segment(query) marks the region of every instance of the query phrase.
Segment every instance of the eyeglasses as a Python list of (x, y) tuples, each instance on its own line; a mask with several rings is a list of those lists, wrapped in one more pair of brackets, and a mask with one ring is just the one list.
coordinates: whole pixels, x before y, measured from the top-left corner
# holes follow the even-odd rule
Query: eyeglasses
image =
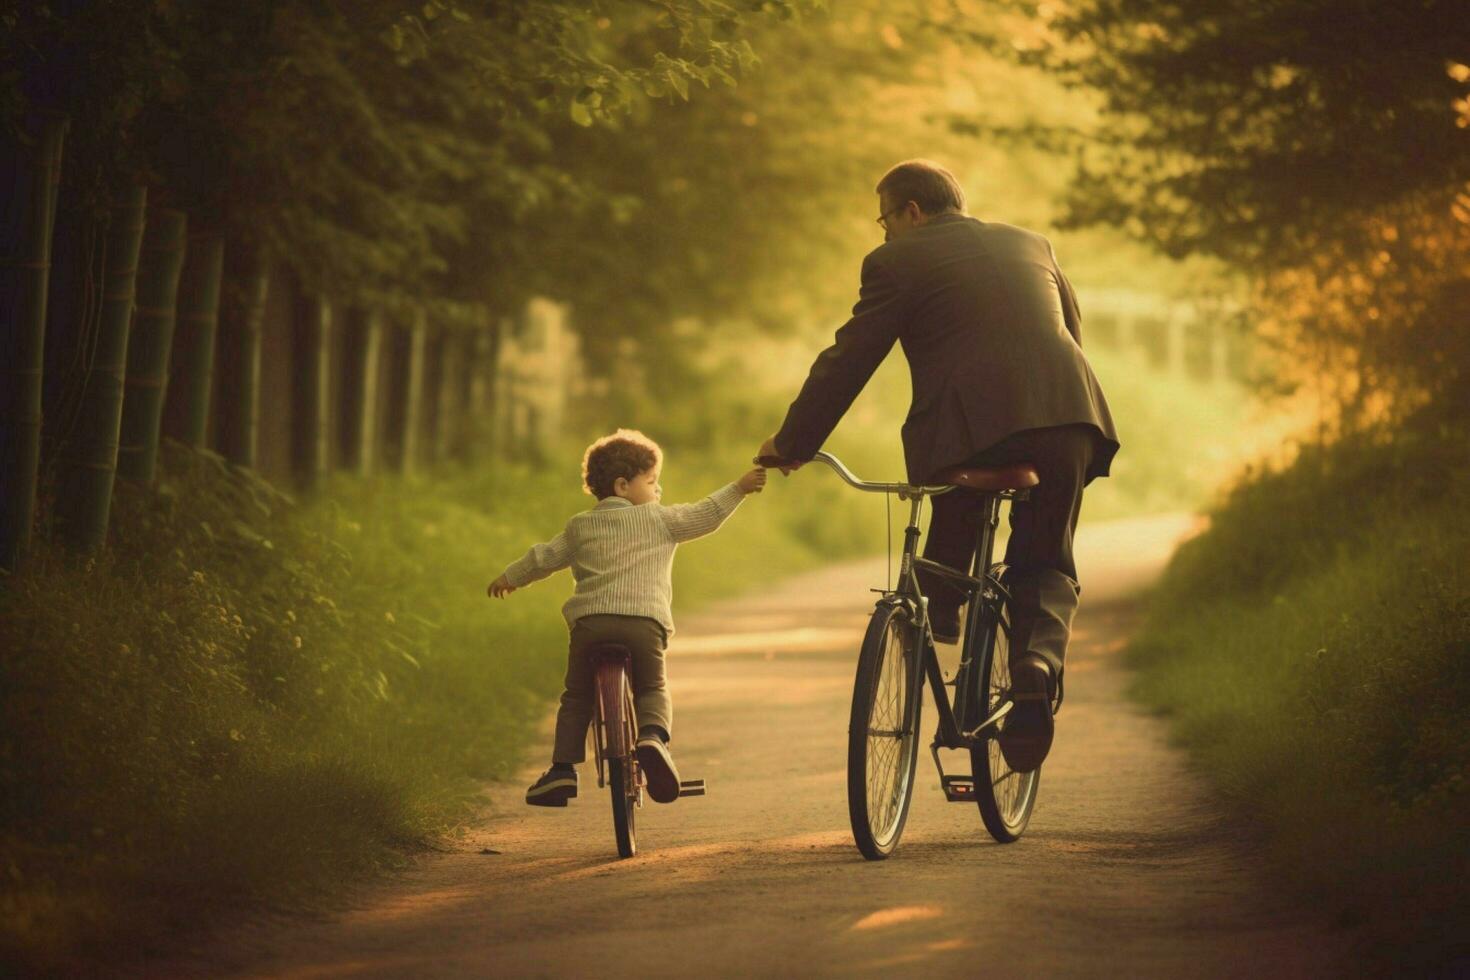
[(888, 226), (887, 221), (890, 216), (904, 210), (908, 206), (906, 201), (904, 204), (885, 212), (875, 219), (876, 221), (885, 232), (888, 231)]

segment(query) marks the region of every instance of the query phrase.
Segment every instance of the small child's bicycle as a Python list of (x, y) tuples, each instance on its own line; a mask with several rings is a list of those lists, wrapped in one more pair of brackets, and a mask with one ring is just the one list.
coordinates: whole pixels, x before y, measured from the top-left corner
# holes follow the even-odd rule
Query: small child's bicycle
[[(636, 852), (636, 811), (642, 807), (646, 780), (639, 765), (636, 752), (637, 738), (636, 712), (631, 682), (631, 657), (627, 648), (618, 644), (600, 644), (589, 647), (587, 654), (595, 663), (595, 718), (592, 726), (599, 788), (606, 786), (610, 790), (617, 851), (621, 858), (631, 858)], [(680, 781), (680, 797), (705, 795), (705, 783), (702, 778)]]
[[(938, 713), (938, 728), (930, 747), (947, 801), (977, 803), (986, 830), (1000, 843), (1014, 842), (1023, 834), (1035, 803), (1041, 770), (1018, 772), (1008, 767), (997, 740), (1013, 707), (1009, 668), (1010, 630), (1003, 564), (991, 564), (1002, 500), (1022, 499), (1040, 481), (1035, 469), (1027, 464), (994, 468), (953, 468), (939, 475), (940, 486), (861, 482), (834, 456), (820, 451), (813, 456), (858, 490), (896, 494), (911, 503), (897, 587), (880, 591), (859, 655), (850, 718), (848, 756), (849, 818), (857, 847), (868, 860), (886, 859), (898, 846), (912, 797), (924, 681), (929, 681)], [(979, 493), (980, 527), (975, 559), (968, 575), (916, 555), (923, 498), (951, 492)], [(946, 681), (938, 661), (925, 598), (915, 572), (920, 568), (944, 577), (967, 592), (968, 605), (956, 677)], [(939, 749), (969, 750), (971, 774), (945, 774)], [(793, 461), (762, 455), (756, 464), (769, 467), (791, 466)]]

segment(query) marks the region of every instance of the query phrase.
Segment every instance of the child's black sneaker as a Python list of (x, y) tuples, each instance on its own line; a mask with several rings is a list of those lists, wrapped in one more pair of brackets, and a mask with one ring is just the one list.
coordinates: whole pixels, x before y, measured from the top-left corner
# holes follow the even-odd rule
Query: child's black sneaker
[(636, 748), (637, 759), (646, 777), (649, 794), (654, 801), (661, 803), (671, 803), (679, 797), (680, 781), (670, 753), (663, 740), (656, 735), (639, 737)]
[(575, 769), (562, 769), (553, 768), (546, 771), (526, 792), (526, 804), (538, 806), (563, 807), (568, 806), (568, 800), (577, 796), (578, 784), (578, 777)]

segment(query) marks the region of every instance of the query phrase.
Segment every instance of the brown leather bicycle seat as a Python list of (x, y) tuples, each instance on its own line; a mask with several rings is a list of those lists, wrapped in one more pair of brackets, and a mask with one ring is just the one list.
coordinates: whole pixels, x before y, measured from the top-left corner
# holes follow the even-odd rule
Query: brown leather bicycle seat
[(952, 467), (939, 471), (929, 483), (955, 486), (990, 492), (1029, 489), (1040, 484), (1039, 474), (1033, 465), (1024, 463), (995, 467), (976, 468), (964, 467)]

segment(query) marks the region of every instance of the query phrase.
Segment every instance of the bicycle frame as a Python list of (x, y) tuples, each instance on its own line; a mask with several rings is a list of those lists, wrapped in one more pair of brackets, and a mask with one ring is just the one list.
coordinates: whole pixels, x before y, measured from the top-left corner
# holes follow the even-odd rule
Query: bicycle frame
[[(942, 776), (937, 750), (967, 748), (978, 740), (991, 737), (997, 725), (1014, 706), (1008, 699), (971, 728), (977, 711), (988, 710), (988, 704), (975, 705), (971, 700), (981, 693), (971, 672), (977, 667), (977, 655), (991, 648), (994, 638), (988, 633), (1000, 623), (1003, 605), (1011, 598), (999, 578), (1003, 565), (992, 563), (1002, 501), (1025, 498), (1026, 490), (985, 491), (977, 549), (968, 574), (917, 555), (923, 499), (959, 490), (952, 486), (919, 486), (895, 483), (875, 483), (858, 480), (837, 458), (820, 451), (812, 458), (831, 467), (848, 484), (863, 491), (893, 493), (910, 503), (910, 515), (905, 531), (898, 581), (892, 590), (880, 590), (884, 601), (904, 603), (916, 634), (913, 647), (921, 661), (911, 673), (914, 687), (909, 696), (919, 698), (926, 680), (930, 687), (939, 717), (938, 729), (931, 749)], [(920, 586), (917, 572), (922, 569), (940, 576), (963, 588), (969, 596), (969, 610), (961, 646), (961, 658), (954, 681), (955, 695), (951, 703), (938, 659), (928, 614), (928, 600)]]
[[(613, 805), (614, 829), (620, 857), (632, 857), (636, 852), (635, 811), (643, 807), (647, 779), (639, 761), (637, 713), (632, 684), (632, 662), (629, 650), (621, 644), (607, 643), (594, 646), (585, 654), (592, 659), (594, 668), (594, 717), (590, 728), (593, 734), (599, 788), (609, 788)], [(679, 780), (677, 797), (706, 795), (704, 779)]]
[(629, 676), (630, 666), (626, 652), (601, 652), (595, 655), (597, 661), (594, 673), (595, 713), (592, 726), (598, 775), (598, 788), (606, 786), (606, 762), (613, 759), (625, 758), (632, 759), (636, 735), (634, 720), (628, 716), (621, 698), (622, 685), (619, 675)]

